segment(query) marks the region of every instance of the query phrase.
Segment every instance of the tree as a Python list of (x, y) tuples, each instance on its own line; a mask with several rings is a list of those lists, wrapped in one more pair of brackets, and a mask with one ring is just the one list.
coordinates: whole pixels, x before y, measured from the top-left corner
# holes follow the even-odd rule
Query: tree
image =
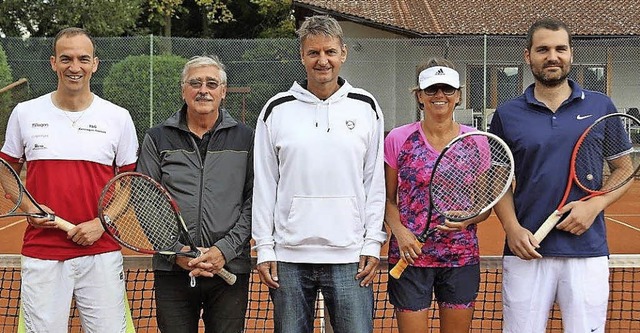
[[(148, 0), (148, 10), (149, 14), (148, 18), (149, 22), (159, 24), (163, 29), (163, 36), (168, 37), (172, 36), (172, 18), (180, 19), (181, 15), (189, 13), (189, 9), (183, 4), (184, 0)], [(228, 22), (233, 20), (233, 15), (222, 0), (193, 0), (198, 13), (203, 13), (207, 20), (214, 22)]]
[(36, 37), (53, 37), (60, 29), (70, 26), (76, 26), (84, 28), (96, 37), (109, 37), (152, 33), (156, 35), (169, 36), (209, 38), (263, 38), (294, 37), (294, 21), (291, 10), (292, 0), (36, 0), (0, 0), (0, 36), (19, 37), (29, 36)]
[(121, 36), (129, 33), (135, 28), (137, 19), (141, 13), (140, 5), (142, 0), (54, 0), (44, 1), (22, 0), (5, 0), (0, 2), (0, 29), (0, 33), (7, 36), (20, 37), (24, 36), (43, 37), (54, 36), (59, 30), (71, 26), (82, 27), (94, 36)]
[(293, 16), (293, 12), (291, 8), (292, 4), (292, 0), (253, 0), (251, 1), (260, 7), (259, 12), (262, 15), (263, 19), (261, 26), (260, 25), (261, 31), (257, 33), (257, 37), (262, 38), (291, 38), (295, 37), (295, 20)]
[(179, 13), (184, 13), (185, 9), (182, 5), (184, 0), (149, 0), (147, 10), (149, 14), (148, 19), (149, 23), (156, 23), (163, 27), (163, 36), (170, 37), (172, 25), (171, 24), (172, 17), (176, 16)]
[[(259, 38), (283, 38), (294, 37), (295, 24), (291, 10), (292, 0), (231, 0), (227, 1), (219, 0), (148, 0), (142, 16), (147, 16), (147, 21), (153, 33), (165, 36), (173, 36), (207, 38), (240, 38), (244, 39)], [(142, 21), (139, 21), (139, 28), (142, 28)]]

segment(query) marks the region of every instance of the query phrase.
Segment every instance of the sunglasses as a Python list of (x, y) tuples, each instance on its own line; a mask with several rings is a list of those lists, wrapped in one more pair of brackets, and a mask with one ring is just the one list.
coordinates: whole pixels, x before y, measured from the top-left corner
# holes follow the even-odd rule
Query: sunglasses
[(423, 90), (425, 94), (429, 96), (433, 96), (437, 94), (438, 90), (442, 91), (444, 95), (449, 96), (453, 95), (458, 89), (448, 85), (433, 85), (423, 89)]

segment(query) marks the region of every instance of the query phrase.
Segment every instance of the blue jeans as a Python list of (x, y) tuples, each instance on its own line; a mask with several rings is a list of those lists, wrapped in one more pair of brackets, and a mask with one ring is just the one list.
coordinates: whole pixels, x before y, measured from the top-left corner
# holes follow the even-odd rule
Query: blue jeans
[(332, 327), (335, 333), (362, 333), (373, 332), (373, 307), (374, 303), (372, 285), (365, 287), (359, 286), (360, 281), (355, 279), (357, 271), (357, 263), (343, 264), (305, 264), (278, 262), (278, 268), (279, 288), (270, 290), (270, 294), (274, 307), (275, 333), (302, 333), (313, 332), (316, 296), (318, 291), (322, 292), (326, 306), (328, 310)]

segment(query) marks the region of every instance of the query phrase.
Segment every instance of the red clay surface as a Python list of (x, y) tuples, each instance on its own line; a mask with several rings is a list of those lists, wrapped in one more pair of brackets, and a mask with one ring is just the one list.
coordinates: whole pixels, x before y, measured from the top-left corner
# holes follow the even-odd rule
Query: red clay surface
[[(631, 190), (619, 201), (607, 209), (606, 214), (610, 251), (615, 254), (640, 254), (640, 206), (638, 202), (640, 195), (640, 180), (636, 180)], [(26, 222), (22, 218), (0, 219), (0, 254), (14, 254), (19, 253)], [(481, 255), (501, 255), (504, 244), (504, 233), (499, 222), (493, 214), (489, 219), (481, 224), (479, 228)], [(155, 320), (149, 312), (152, 297), (150, 293), (145, 296), (143, 301), (144, 305), (135, 303), (134, 309), (143, 308), (143, 315), (134, 311), (134, 315), (143, 318), (136, 321), (138, 332), (156, 331), (155, 326)], [(394, 324), (392, 310), (382, 299), (376, 312), (376, 327), (382, 327), (375, 332), (398, 332), (395, 328), (388, 327)], [(612, 319), (612, 323), (606, 332), (623, 332), (640, 331), (638, 319), (628, 318), (626, 320)], [(498, 307), (496, 318), (484, 318), (474, 321), (474, 327), (484, 331), (499, 331), (501, 320)], [(271, 324), (270, 320), (248, 321), (247, 331), (270, 331), (270, 328), (251, 330), (250, 327), (257, 328)], [(249, 311), (265, 313), (253, 313), (251, 318), (259, 318), (268, 317), (268, 302), (264, 299), (265, 309), (250, 309)], [(625, 316), (632, 316), (635, 310), (632, 302), (623, 302), (621, 313)], [(261, 297), (267, 297), (267, 293), (263, 285), (255, 285), (260, 291), (252, 290), (252, 298)], [(499, 304), (499, 300), (480, 301), (483, 306), (491, 308)], [(550, 331), (559, 332), (560, 320), (550, 321)], [(496, 288), (490, 283), (481, 288)], [(134, 254), (131, 250), (124, 250), (125, 255)], [(611, 299), (620, 299), (621, 295), (612, 295)], [(493, 297), (493, 292), (489, 290), (486, 297)], [(629, 281), (635, 280), (634, 276), (630, 274)], [(3, 319), (0, 315), (0, 327), (6, 327), (1, 325)], [(145, 287), (150, 288), (150, 284), (148, 280)], [(129, 299), (134, 300), (133, 296), (129, 294)], [(617, 290), (624, 290), (619, 285)], [(621, 324), (620, 328), (612, 327)], [(481, 316), (484, 312), (478, 310)], [(13, 307), (18, 308), (15, 303)], [(129, 286), (131, 290), (135, 288)]]

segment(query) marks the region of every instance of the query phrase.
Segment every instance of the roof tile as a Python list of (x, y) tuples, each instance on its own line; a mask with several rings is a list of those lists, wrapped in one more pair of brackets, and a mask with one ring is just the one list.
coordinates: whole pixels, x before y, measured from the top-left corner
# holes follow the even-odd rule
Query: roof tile
[(621, 36), (640, 35), (640, 2), (635, 0), (568, 0), (564, 1), (482, 0), (299, 0), (293, 0), (294, 6), (302, 6), (313, 10), (328, 11), (332, 14), (358, 19), (381, 28), (391, 27), (408, 35), (457, 35), (461, 34), (524, 35), (532, 22), (541, 17), (552, 17), (563, 20), (573, 31), (576, 36), (601, 35)]

